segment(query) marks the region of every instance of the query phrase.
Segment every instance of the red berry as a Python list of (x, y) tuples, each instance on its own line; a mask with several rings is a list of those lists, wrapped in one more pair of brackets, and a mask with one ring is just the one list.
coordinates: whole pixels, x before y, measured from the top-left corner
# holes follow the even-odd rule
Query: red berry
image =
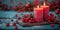
[(58, 23), (58, 27), (60, 27), (60, 20)]
[(46, 19), (50, 20), (51, 18), (51, 16), (50, 16)]
[(32, 13), (29, 15), (32, 16)]
[(50, 20), (47, 20), (48, 23), (50, 23)]
[(0, 4), (1, 7), (3, 5), (1, 4)]
[(22, 18), (22, 22), (25, 22), (25, 18)]
[(45, 21), (48, 22), (48, 18), (47, 17)]
[(10, 25), (11, 24), (7, 23), (6, 26), (9, 27)]
[(28, 22), (28, 18), (22, 18), (22, 22), (28, 23), (26, 22)]
[(24, 16), (29, 17), (29, 15), (27, 14)]
[(58, 9), (54, 11), (56, 12), (54, 13), (59, 14), (59, 10)]
[(51, 17), (53, 16), (47, 16), (49, 17), (45, 20), (49, 23), (51, 22)]
[(35, 23), (36, 22), (35, 19), (31, 18), (29, 21), (29, 23)]
[(17, 10), (17, 12), (20, 12), (20, 10)]
[(33, 23), (36, 23), (36, 21), (33, 17), (32, 21), (33, 19)]
[(28, 8), (29, 13), (31, 10), (31, 8)]
[(13, 26), (16, 26), (16, 23), (14, 21)]
[(26, 8), (22, 8), (22, 12), (26, 11), (24, 9)]
[(53, 16), (52, 18), (52, 22), (54, 22), (55, 18)]
[(52, 22), (51, 27), (54, 27), (54, 24)]
[(22, 18), (18, 17), (18, 21), (19, 20)]
[(16, 15), (15, 13), (15, 17), (18, 17), (17, 13)]
[(53, 16), (55, 15), (51, 13), (50, 12), (50, 16), (54, 17)]
[(25, 22), (25, 20), (22, 20), (22, 22)]
[(17, 10), (17, 6), (13, 6), (15, 7), (12, 9)]
[(29, 6), (28, 2), (26, 5), (27, 9)]
[(60, 18), (60, 14), (58, 17)]
[(33, 23), (32, 20), (29, 20), (29, 23)]
[(25, 22), (27, 23), (29, 20), (29, 18), (26, 18)]
[(15, 28), (15, 30), (17, 30), (18, 29), (16, 25)]

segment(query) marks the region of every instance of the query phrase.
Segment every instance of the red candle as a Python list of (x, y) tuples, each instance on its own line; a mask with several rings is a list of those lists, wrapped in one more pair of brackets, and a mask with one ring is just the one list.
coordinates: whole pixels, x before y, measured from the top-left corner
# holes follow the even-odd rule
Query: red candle
[(39, 8), (39, 6), (36, 7), (38, 8), (34, 8), (34, 18), (37, 20), (35, 21), (40, 23), (43, 22), (43, 8)]
[(43, 17), (45, 21), (47, 17), (48, 17), (49, 13), (49, 6), (46, 6), (44, 2), (44, 5), (40, 7), (44, 8), (43, 9)]

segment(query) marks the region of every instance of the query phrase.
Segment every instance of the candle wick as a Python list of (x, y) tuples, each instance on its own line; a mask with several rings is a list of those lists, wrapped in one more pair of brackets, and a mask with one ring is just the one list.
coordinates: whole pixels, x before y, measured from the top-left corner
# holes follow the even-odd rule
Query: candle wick
[(45, 3), (44, 1), (44, 5), (45, 7)]
[(39, 8), (39, 5), (36, 7)]

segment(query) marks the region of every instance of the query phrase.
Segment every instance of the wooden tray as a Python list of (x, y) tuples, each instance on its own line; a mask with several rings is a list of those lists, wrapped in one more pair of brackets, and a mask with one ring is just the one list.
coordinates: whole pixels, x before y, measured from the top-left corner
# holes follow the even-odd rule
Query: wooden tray
[(18, 23), (18, 24), (25, 27), (26, 26), (37, 26), (49, 24), (47, 22), (37, 23), (25, 23), (20, 20), (16, 22)]

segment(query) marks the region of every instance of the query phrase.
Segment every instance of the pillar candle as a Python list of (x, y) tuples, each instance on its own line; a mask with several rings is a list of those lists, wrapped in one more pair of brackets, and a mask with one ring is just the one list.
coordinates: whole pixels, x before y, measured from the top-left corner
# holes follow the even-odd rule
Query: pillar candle
[(34, 8), (34, 17), (36, 21), (36, 22), (40, 23), (43, 22), (43, 8), (40, 8), (38, 5), (37, 8)]
[(40, 6), (43, 8), (43, 18), (45, 21), (48, 16), (49, 14), (49, 6), (46, 6), (44, 2), (44, 5)]

